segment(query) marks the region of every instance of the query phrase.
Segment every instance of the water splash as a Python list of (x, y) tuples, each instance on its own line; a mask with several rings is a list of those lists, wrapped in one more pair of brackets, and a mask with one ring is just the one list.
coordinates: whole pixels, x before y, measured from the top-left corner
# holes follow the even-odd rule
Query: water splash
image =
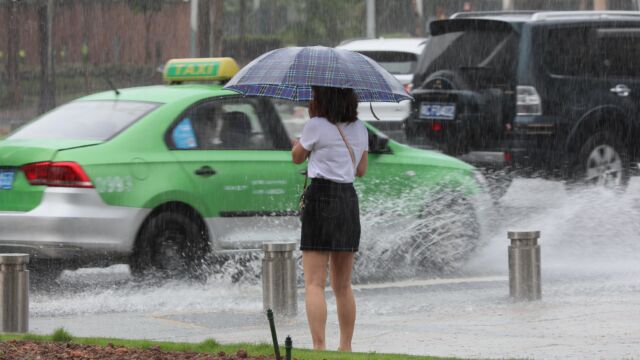
[[(483, 235), (475, 251), (471, 252), (470, 261), (459, 271), (451, 271), (446, 276), (505, 275), (507, 270), (507, 230), (540, 230), (542, 234), (540, 241), (542, 250), (542, 273), (545, 283), (561, 282), (565, 284), (568, 279), (577, 279), (565, 285), (544, 290), (563, 297), (588, 296), (593, 282), (602, 282), (601, 291), (617, 284), (616, 279), (625, 279), (637, 275), (640, 263), (637, 255), (640, 251), (640, 179), (635, 179), (624, 195), (596, 189), (577, 189), (566, 192), (562, 183), (517, 179), (494, 209), (489, 199), (479, 204), (490, 210), (480, 217)], [(260, 311), (262, 298), (259, 277), (262, 256), (256, 254), (219, 262), (206, 283), (186, 283), (179, 281), (159, 283), (140, 283), (132, 281), (125, 265), (115, 266), (105, 269), (85, 269), (63, 273), (59, 290), (37, 290), (31, 294), (31, 312), (36, 316), (59, 316), (82, 313), (212, 311)], [(398, 199), (381, 207), (389, 216), (367, 214), (362, 217), (363, 231), (361, 251), (355, 267), (356, 282), (391, 281), (407, 278), (442, 276), (442, 273), (429, 272), (428, 268), (417, 271), (410, 250), (402, 245), (411, 239), (412, 227), (419, 226), (419, 220), (398, 221), (399, 208), (406, 199)], [(410, 309), (410, 304), (377, 302), (373, 307), (361, 306), (362, 312), (390, 313)], [(487, 289), (487, 298), (481, 301), (502, 304), (505, 300), (502, 292), (491, 288), (502, 284), (483, 284)], [(424, 290), (434, 299), (420, 306), (435, 306), (439, 300), (437, 287)], [(480, 301), (463, 297), (459, 301), (466, 309), (484, 305)], [(449, 224), (454, 217), (431, 218), (431, 224)], [(627, 291), (637, 291), (637, 286), (632, 286)], [(441, 253), (443, 257), (449, 250), (445, 247)]]
[(126, 265), (118, 265), (103, 269), (83, 269), (73, 272), (65, 272), (60, 280), (60, 288), (53, 290), (31, 292), (30, 312), (35, 316), (63, 316), (69, 314), (131, 312), (169, 312), (174, 313), (185, 312), (236, 311), (260, 311), (262, 307), (261, 287), (249, 284), (237, 285), (226, 279), (212, 277), (205, 283), (178, 281), (166, 281), (160, 284), (153, 282), (136, 282), (131, 279)]
[(578, 188), (567, 191), (562, 183), (533, 179), (518, 179), (501, 200), (494, 213), (486, 222), (493, 224), (485, 235), (488, 244), (468, 265), (466, 270), (472, 273), (507, 273), (506, 261), (508, 241), (506, 235), (508, 230), (541, 230), (540, 242), (542, 251), (543, 275), (545, 269), (555, 268), (572, 273), (619, 271), (635, 268), (640, 270), (640, 261), (637, 256), (640, 251), (640, 224), (637, 220), (640, 216), (640, 179), (634, 177), (629, 187), (624, 193), (598, 188)]

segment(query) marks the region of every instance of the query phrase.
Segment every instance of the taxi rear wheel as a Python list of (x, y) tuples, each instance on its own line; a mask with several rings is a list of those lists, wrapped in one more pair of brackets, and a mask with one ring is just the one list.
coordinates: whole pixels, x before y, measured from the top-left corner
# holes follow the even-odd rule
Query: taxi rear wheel
[(137, 278), (188, 278), (200, 280), (207, 278), (205, 260), (209, 250), (207, 238), (204, 226), (195, 215), (185, 212), (175, 212), (165, 211), (153, 216), (143, 226), (139, 234), (130, 263), (130, 268), (133, 276)]
[(32, 259), (28, 265), (28, 268), (30, 272), (30, 285), (39, 289), (48, 289), (58, 285), (58, 279), (65, 269), (66, 265), (64, 262), (50, 259)]

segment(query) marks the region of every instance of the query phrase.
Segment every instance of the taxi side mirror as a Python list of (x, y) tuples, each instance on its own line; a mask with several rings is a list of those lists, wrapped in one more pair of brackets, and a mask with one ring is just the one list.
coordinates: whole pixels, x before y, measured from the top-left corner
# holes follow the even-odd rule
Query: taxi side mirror
[(390, 153), (390, 149), (388, 145), (389, 138), (387, 136), (380, 133), (375, 133), (371, 131), (368, 131), (369, 153), (377, 154), (384, 153)]

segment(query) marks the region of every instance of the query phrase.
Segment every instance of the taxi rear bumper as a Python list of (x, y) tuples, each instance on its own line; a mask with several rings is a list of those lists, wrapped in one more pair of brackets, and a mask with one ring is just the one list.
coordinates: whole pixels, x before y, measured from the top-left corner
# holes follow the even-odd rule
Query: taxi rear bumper
[(0, 252), (23, 252), (38, 258), (49, 259), (66, 259), (75, 258), (80, 261), (84, 257), (103, 257), (128, 255), (132, 250), (138, 229), (150, 211), (149, 209), (115, 206), (106, 204), (95, 189), (67, 188), (50, 187), (45, 190), (41, 204), (29, 212), (0, 212)]

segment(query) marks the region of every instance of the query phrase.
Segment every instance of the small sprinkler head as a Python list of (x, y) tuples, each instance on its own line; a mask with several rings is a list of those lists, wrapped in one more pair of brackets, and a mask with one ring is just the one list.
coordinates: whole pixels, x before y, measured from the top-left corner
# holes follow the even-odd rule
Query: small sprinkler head
[(287, 360), (291, 360), (292, 346), (292, 340), (290, 336), (287, 336), (285, 342), (285, 359)]

